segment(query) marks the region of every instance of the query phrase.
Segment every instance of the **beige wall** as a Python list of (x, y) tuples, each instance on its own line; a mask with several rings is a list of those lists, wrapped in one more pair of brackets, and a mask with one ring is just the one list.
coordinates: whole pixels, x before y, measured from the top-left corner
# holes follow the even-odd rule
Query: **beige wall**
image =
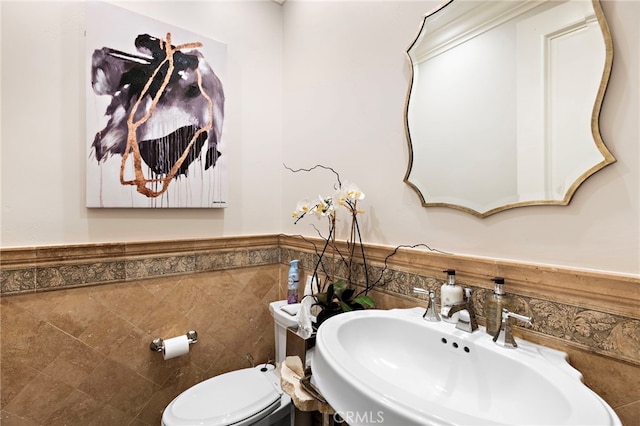
[[(223, 210), (89, 210), (84, 207), (86, 147), (84, 117), (85, 68), (83, 2), (0, 2), (2, 46), (2, 192), (1, 247), (18, 247), (54, 244), (133, 241), (262, 234), (275, 232), (316, 234), (308, 224), (293, 225), (289, 214), (299, 199), (327, 192), (333, 183), (329, 174), (293, 175), (281, 166), (306, 167), (318, 163), (334, 166), (344, 178), (359, 183), (365, 193), (363, 225), (365, 241), (391, 245), (424, 242), (447, 252), (631, 274), (640, 272), (640, 195), (639, 108), (638, 28), (639, 2), (605, 0), (602, 5), (614, 39), (614, 64), (600, 123), (605, 142), (619, 161), (585, 181), (568, 207), (525, 207), (481, 219), (449, 208), (421, 208), (418, 196), (402, 181), (409, 156), (403, 128), (403, 111), (409, 73), (404, 51), (415, 36), (421, 15), (440, 1), (332, 2), (291, 1), (281, 6), (271, 1), (243, 2), (121, 2), (123, 7), (227, 43), (228, 55), (225, 86), (228, 96), (225, 128), (229, 144), (230, 206)], [(457, 169), (453, 160), (450, 173), (465, 173)]]
[[(422, 243), (453, 253), (632, 274), (640, 273), (640, 131), (637, 118), (640, 114), (639, 32), (636, 19), (640, 16), (640, 1), (603, 1), (603, 9), (610, 26), (615, 51), (611, 79), (604, 101), (600, 123), (604, 141), (619, 161), (589, 178), (579, 189), (568, 207), (532, 207), (516, 209), (480, 219), (460, 211), (444, 208), (422, 208), (417, 195), (402, 180), (406, 170), (408, 153), (403, 124), (403, 115), (409, 72), (403, 52), (415, 38), (422, 14), (441, 2), (435, 0), (419, 2), (387, 1), (286, 2), (284, 8), (284, 162), (293, 167), (307, 167), (319, 163), (333, 166), (348, 180), (357, 183), (367, 196), (360, 205), (366, 212), (362, 219), (365, 239), (372, 242), (392, 245)], [(293, 225), (286, 215), (302, 197), (330, 192), (331, 174), (316, 173), (309, 177), (284, 175), (282, 230), (286, 233), (316, 235), (308, 224)], [(453, 159), (441, 159), (450, 163), (450, 174), (464, 174)]]
[[(1, 1), (2, 114), (2, 202), (1, 247), (20, 247), (38, 245), (152, 240), (230, 235), (261, 234), (277, 231), (281, 215), (279, 203), (272, 201), (280, 199), (282, 120), (282, 39), (281, 6), (269, 1), (191, 2), (169, 2), (125, 1), (117, 4), (133, 11), (227, 44), (227, 58), (224, 85), (226, 95), (224, 131), (229, 177), (229, 207), (225, 209), (145, 210), (85, 209), (85, 170), (90, 142), (85, 137), (85, 90), (90, 90), (85, 52), (85, 3), (81, 1), (47, 1), (39, 2)], [(268, 209), (250, 207), (269, 205)]]

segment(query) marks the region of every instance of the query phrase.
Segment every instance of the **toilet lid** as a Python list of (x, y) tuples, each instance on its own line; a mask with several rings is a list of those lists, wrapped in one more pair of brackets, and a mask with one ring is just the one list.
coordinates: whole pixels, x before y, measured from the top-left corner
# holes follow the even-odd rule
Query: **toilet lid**
[(257, 368), (248, 368), (223, 374), (204, 381), (186, 390), (172, 401), (163, 413), (163, 422), (169, 425), (192, 425), (196, 424), (211, 425), (229, 425), (243, 420), (263, 410), (276, 403), (280, 398), (280, 394), (266, 375)]

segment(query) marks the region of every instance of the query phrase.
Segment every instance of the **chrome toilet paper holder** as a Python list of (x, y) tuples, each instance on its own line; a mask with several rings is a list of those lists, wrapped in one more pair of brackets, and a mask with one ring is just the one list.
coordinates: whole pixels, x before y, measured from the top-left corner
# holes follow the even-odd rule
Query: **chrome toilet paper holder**
[[(162, 338), (156, 338), (152, 340), (150, 346), (150, 350), (157, 352), (162, 352), (164, 349), (164, 342)], [(197, 335), (197, 331), (191, 330), (186, 333), (189, 345), (194, 344), (198, 342)]]

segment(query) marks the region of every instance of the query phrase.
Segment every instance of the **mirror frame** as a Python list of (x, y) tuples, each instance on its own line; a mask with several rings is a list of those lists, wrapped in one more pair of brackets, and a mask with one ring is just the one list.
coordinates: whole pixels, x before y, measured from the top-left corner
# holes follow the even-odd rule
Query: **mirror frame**
[(447, 0), (433, 10), (423, 15), (416, 36), (404, 53), (409, 65), (409, 82), (405, 100), (404, 119), (405, 134), (408, 146), (409, 155), (407, 168), (403, 181), (417, 193), (423, 207), (448, 207), (466, 212), (480, 218), (484, 218), (503, 211), (520, 207), (540, 205), (568, 205), (580, 185), (588, 178), (605, 167), (616, 162), (615, 158), (606, 146), (600, 133), (599, 121), (601, 109), (611, 72), (613, 60), (613, 44), (610, 32), (599, 0), (591, 0), (598, 23), (602, 33), (605, 45), (605, 61), (602, 76), (591, 116), (591, 131), (596, 147), (603, 156), (603, 160), (583, 173), (576, 180), (567, 190), (562, 200), (536, 200), (517, 202), (500, 206), (484, 212), (479, 212), (473, 209), (461, 205), (442, 202), (428, 202), (421, 190), (409, 180), (414, 163), (412, 141), (409, 127), (408, 114), (410, 99), (414, 81), (414, 63), (409, 52), (422, 38), (425, 27), (428, 18), (436, 14), (456, 0)]

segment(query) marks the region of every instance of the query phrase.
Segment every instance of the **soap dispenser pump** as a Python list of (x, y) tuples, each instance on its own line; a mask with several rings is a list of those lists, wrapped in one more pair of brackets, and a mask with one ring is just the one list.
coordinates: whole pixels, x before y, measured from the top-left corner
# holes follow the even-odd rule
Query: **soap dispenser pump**
[(447, 282), (441, 286), (441, 309), (442, 319), (447, 322), (453, 323), (457, 323), (459, 315), (459, 313), (455, 313), (450, 317), (446, 316), (452, 306), (464, 300), (463, 290), (455, 281), (455, 270), (451, 269), (442, 271), (447, 273)]
[(503, 308), (508, 308), (508, 298), (504, 291), (504, 277), (496, 277), (490, 280), (494, 282), (494, 289), (492, 294), (487, 299), (485, 305), (486, 327), (486, 332), (492, 336), (499, 332), (500, 330), (502, 318), (502, 312)]

